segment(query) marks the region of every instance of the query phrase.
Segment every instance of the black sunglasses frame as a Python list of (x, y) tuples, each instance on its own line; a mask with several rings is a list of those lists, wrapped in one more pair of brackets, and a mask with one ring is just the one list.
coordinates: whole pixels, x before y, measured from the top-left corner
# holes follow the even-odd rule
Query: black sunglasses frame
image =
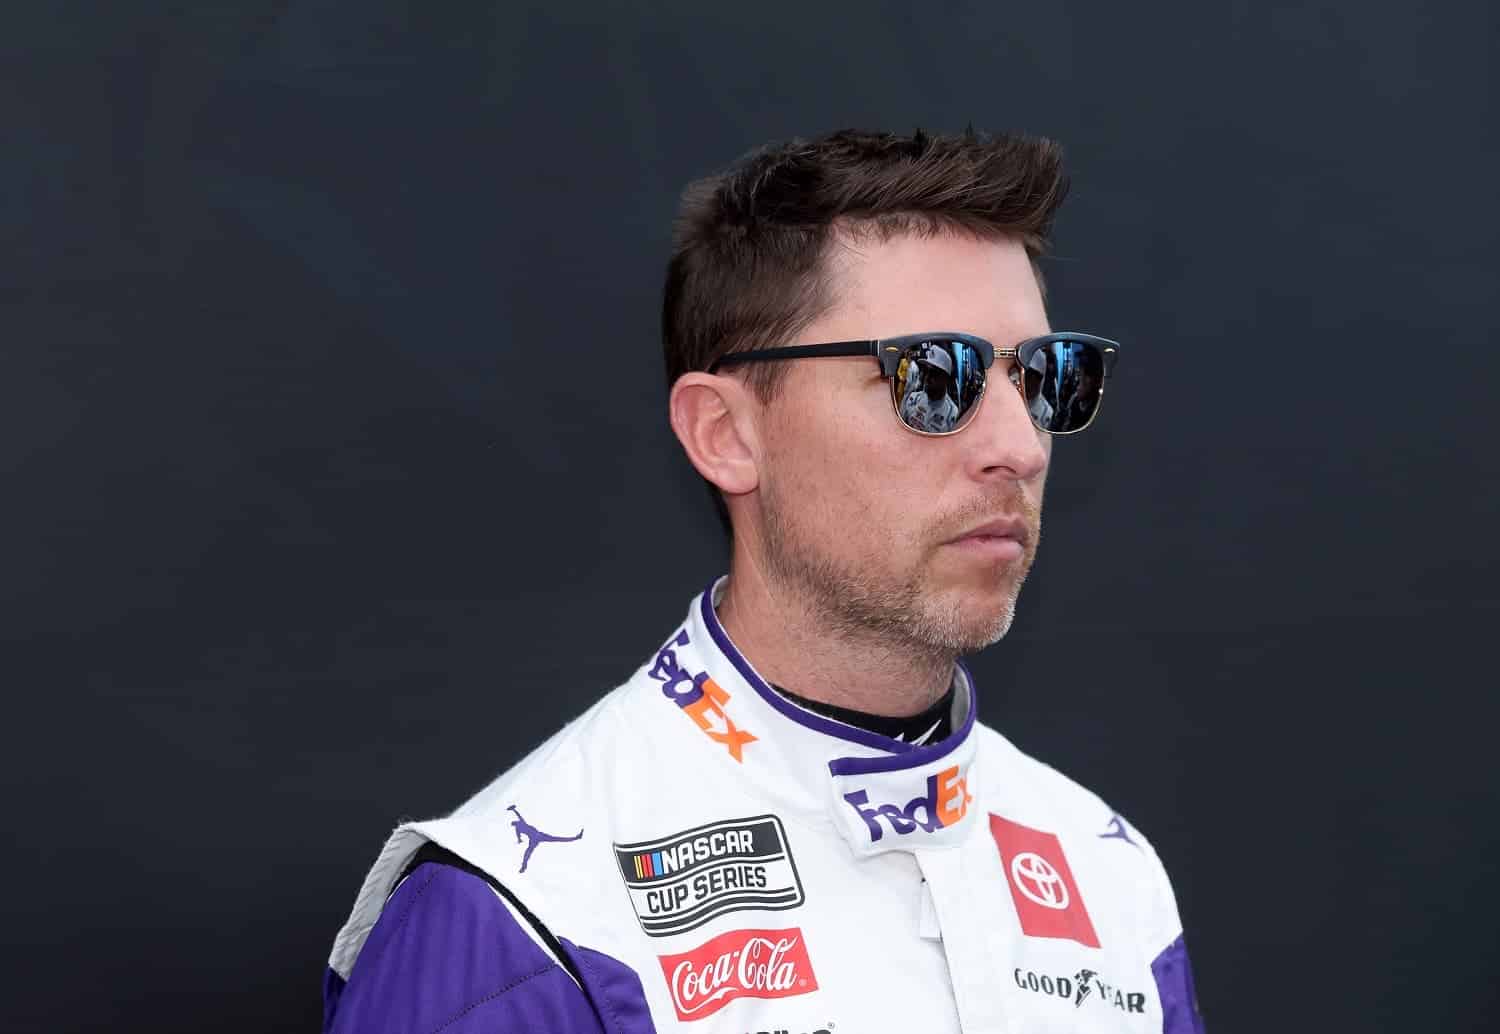
[[(1059, 332), (1025, 340), (1011, 348), (997, 348), (986, 339), (959, 332), (930, 332), (886, 338), (776, 347), (731, 353), (716, 360), (706, 372), (716, 374), (722, 366), (758, 361), (806, 358), (872, 356), (879, 361), (883, 377), (896, 378), (902, 355), (912, 346), (931, 341), (956, 341), (973, 347), (979, 355), (984, 368), (989, 369), (997, 357), (1014, 360), (1019, 368), (1025, 370), (1031, 358), (1038, 350), (1053, 342), (1068, 341), (1093, 345), (1101, 348), (1103, 376), (1107, 380), (1115, 365), (1121, 345), (1116, 341), (1084, 333)], [(956, 429), (944, 432), (920, 431), (901, 420), (902, 425), (914, 433), (936, 437), (959, 433), (972, 419), (971, 415)], [(1069, 431), (1043, 431), (1055, 435), (1079, 433), (1091, 425), (1099, 407), (1098, 402), (1084, 426)], [(984, 398), (983, 393), (970, 409), (971, 414), (977, 411)], [(1098, 389), (1101, 404), (1105, 385), (1101, 383)], [(1024, 386), (1016, 385), (1026, 402)]]

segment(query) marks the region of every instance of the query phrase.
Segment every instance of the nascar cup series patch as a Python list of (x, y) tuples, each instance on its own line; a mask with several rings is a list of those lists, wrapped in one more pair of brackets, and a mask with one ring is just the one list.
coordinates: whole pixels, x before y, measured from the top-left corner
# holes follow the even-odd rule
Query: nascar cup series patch
[(658, 938), (691, 930), (722, 914), (743, 910), (781, 910), (795, 908), (806, 899), (780, 818), (772, 815), (720, 821), (645, 842), (613, 845), (622, 876), (644, 933)]

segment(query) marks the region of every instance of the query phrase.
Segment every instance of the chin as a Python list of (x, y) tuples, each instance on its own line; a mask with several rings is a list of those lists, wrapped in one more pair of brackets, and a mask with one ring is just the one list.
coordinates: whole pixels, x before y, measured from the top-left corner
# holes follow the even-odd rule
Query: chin
[(1004, 606), (989, 614), (983, 623), (975, 622), (970, 630), (971, 634), (964, 652), (975, 652), (996, 643), (1008, 633), (1013, 623), (1015, 612), (1014, 600), (1008, 600)]
[(967, 572), (963, 579), (943, 593), (945, 603), (974, 615), (978, 620), (999, 619), (1014, 610), (1027, 569), (1017, 564), (1007, 564), (1000, 567), (987, 567), (981, 570)]
[(1000, 640), (1009, 630), (1013, 622), (1019, 586), (1008, 579), (1001, 585), (991, 585), (982, 592), (962, 591), (945, 593), (923, 608), (920, 637), (936, 647), (959, 654), (974, 653)]

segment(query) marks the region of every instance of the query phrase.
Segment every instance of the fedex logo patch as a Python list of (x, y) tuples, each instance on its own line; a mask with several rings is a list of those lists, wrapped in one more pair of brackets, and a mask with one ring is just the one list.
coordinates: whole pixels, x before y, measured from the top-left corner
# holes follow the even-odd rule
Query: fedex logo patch
[(688, 630), (684, 629), (660, 650), (647, 675), (662, 684), (662, 692), (668, 699), (677, 704), (711, 740), (723, 744), (735, 761), (743, 763), (743, 746), (758, 739), (754, 735), (738, 728), (725, 710), (731, 696), (706, 671), (694, 674), (680, 666), (674, 647), (688, 646), (689, 641)]
[(906, 836), (918, 829), (931, 833), (956, 824), (964, 817), (972, 800), (967, 788), (967, 782), (958, 765), (940, 770), (927, 778), (926, 792), (901, 805), (891, 803), (876, 805), (869, 804), (868, 792), (862, 789), (844, 793), (843, 797), (865, 823), (871, 843), (880, 842), (886, 831), (885, 824), (898, 836)]
[(1001, 859), (1023, 933), (1030, 936), (1073, 940), (1088, 947), (1099, 948), (1100, 943), (1057, 835), (1036, 830), (991, 813), (990, 828)]

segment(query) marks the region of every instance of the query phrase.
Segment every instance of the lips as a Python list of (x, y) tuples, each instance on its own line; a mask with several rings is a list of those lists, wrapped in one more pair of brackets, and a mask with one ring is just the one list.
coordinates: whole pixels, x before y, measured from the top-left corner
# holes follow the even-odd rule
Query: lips
[(952, 540), (958, 542), (969, 540), (985, 541), (1003, 539), (1009, 539), (1024, 547), (1029, 539), (1029, 527), (1023, 519), (1017, 517), (992, 520), (969, 530)]

